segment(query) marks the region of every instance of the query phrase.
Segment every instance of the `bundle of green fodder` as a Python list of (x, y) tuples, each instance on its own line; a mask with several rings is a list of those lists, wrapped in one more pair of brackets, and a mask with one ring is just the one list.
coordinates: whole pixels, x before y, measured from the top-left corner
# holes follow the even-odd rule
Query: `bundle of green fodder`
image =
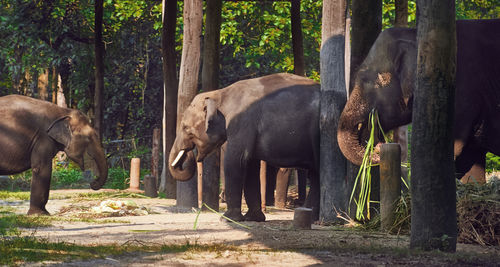
[(500, 246), (500, 179), (494, 178), (484, 185), (472, 184), (465, 184), (457, 183), (457, 207), (458, 229), (458, 242), (465, 243), (476, 243), (481, 245), (494, 246)]

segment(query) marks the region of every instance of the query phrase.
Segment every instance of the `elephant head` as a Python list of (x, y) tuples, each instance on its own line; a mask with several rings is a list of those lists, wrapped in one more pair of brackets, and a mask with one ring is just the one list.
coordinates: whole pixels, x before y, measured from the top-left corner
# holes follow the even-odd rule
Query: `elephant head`
[[(226, 123), (224, 115), (218, 109), (217, 100), (204, 94), (200, 94), (194, 98), (190, 105), (185, 111), (180, 122), (180, 126), (177, 130), (177, 135), (169, 155), (169, 169), (173, 177), (178, 180), (187, 180), (193, 177), (196, 167), (196, 161), (200, 162), (209, 154), (222, 145), (226, 140)], [(195, 160), (194, 149), (196, 147), (197, 154)]]
[(64, 151), (70, 159), (78, 164), (83, 171), (84, 167), (84, 154), (87, 153), (96, 163), (98, 172), (97, 177), (91, 184), (92, 189), (97, 190), (101, 188), (107, 180), (108, 170), (107, 162), (104, 151), (96, 131), (92, 128), (88, 119), (84, 114), (76, 110), (72, 110), (69, 115), (63, 116), (57, 119), (48, 127), (47, 132), (49, 136), (62, 146)]
[[(411, 29), (395, 28), (382, 32), (376, 40), (358, 71), (356, 75), (353, 90), (340, 117), (337, 135), (339, 146), (345, 157), (355, 164), (361, 165), (363, 156), (365, 152), (363, 131), (368, 128), (368, 118), (371, 110), (377, 110), (380, 124), (383, 130), (387, 131), (411, 122), (413, 91), (415, 86), (416, 52), (415, 30)], [(373, 154), (372, 163), (379, 163), (379, 155)]]

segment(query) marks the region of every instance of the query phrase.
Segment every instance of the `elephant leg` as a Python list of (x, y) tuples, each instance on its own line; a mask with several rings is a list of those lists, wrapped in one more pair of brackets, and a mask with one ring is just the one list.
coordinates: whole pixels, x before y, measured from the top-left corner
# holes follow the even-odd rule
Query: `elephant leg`
[(260, 222), (265, 221), (265, 216), (261, 209), (260, 181), (259, 177), (260, 173), (259, 165), (260, 167), (260, 160), (253, 160), (248, 163), (247, 169), (247, 173), (244, 186), (244, 194), (248, 210), (244, 217), (245, 221), (256, 221)]
[(34, 214), (50, 215), (45, 207), (48, 201), (51, 178), (52, 166), (51, 161), (43, 160), (34, 162), (32, 165), (32, 175), (31, 186), (30, 203), (30, 207), (27, 214), (29, 215)]
[(279, 208), (285, 208), (287, 199), (288, 189), (289, 182), (292, 169), (288, 168), (280, 168), (276, 177), (276, 187), (275, 202), (275, 206)]
[(315, 174), (309, 174), (310, 182), (310, 189), (306, 199), (305, 206), (305, 207), (310, 208), (312, 208), (312, 217), (313, 221), (315, 221), (319, 220), (320, 197), (320, 193), (319, 176)]
[(224, 160), (225, 199), (227, 204), (227, 210), (223, 215), (235, 221), (243, 221), (244, 219), (241, 213), (241, 208), (243, 187), (243, 183), (245, 179), (245, 175), (246, 165), (244, 161), (240, 163), (240, 157), (237, 152), (238, 150), (231, 146), (227, 144), (226, 154)]
[[(464, 182), (469, 182), (474, 181), (480, 183), (485, 183), (485, 177), (484, 173), (486, 157), (486, 151), (474, 143), (476, 142), (469, 142), (464, 148), (461, 154), (457, 157), (455, 161), (456, 173), (456, 178), (460, 179)], [(471, 180), (471, 176), (473, 176)]]
[(273, 206), (275, 203), (275, 197), (276, 179), (278, 168), (273, 166), (269, 164), (266, 164), (266, 193), (265, 197), (266, 201), (266, 206)]

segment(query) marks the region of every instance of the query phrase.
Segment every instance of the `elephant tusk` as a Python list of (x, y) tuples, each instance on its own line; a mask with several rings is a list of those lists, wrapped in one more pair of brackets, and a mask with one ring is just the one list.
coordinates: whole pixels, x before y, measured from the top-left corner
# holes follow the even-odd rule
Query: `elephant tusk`
[(171, 166), (174, 167), (178, 164), (179, 160), (181, 159), (185, 152), (185, 150), (180, 150), (178, 154), (174, 161), (171, 164)]

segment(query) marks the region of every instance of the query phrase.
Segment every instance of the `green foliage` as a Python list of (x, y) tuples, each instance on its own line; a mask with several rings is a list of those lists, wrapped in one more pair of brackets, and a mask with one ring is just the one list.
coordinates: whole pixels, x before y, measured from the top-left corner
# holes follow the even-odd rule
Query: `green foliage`
[(128, 174), (124, 169), (120, 168), (109, 168), (108, 171), (108, 178), (106, 183), (104, 186), (104, 188), (120, 189), (124, 189), (128, 188), (126, 181), (129, 175)]
[(72, 169), (60, 169), (62, 170), (53, 171), (52, 175), (51, 186), (52, 189), (61, 188), (72, 188), (72, 184), (73, 185), (79, 182), (82, 178), (82, 173), (80, 170)]
[[(382, 6), (382, 29), (386, 29), (388, 28), (393, 27), (395, 18), (395, 0), (384, 0)], [(408, 25), (411, 27), (415, 27), (416, 17), (416, 1), (414, 0), (408, 0)]]
[(496, 19), (500, 18), (500, 4), (498, 0), (456, 0), (456, 15), (457, 19)]
[(498, 171), (500, 170), (500, 156), (495, 155), (491, 153), (487, 153), (486, 158), (486, 172), (489, 173), (493, 172)]

